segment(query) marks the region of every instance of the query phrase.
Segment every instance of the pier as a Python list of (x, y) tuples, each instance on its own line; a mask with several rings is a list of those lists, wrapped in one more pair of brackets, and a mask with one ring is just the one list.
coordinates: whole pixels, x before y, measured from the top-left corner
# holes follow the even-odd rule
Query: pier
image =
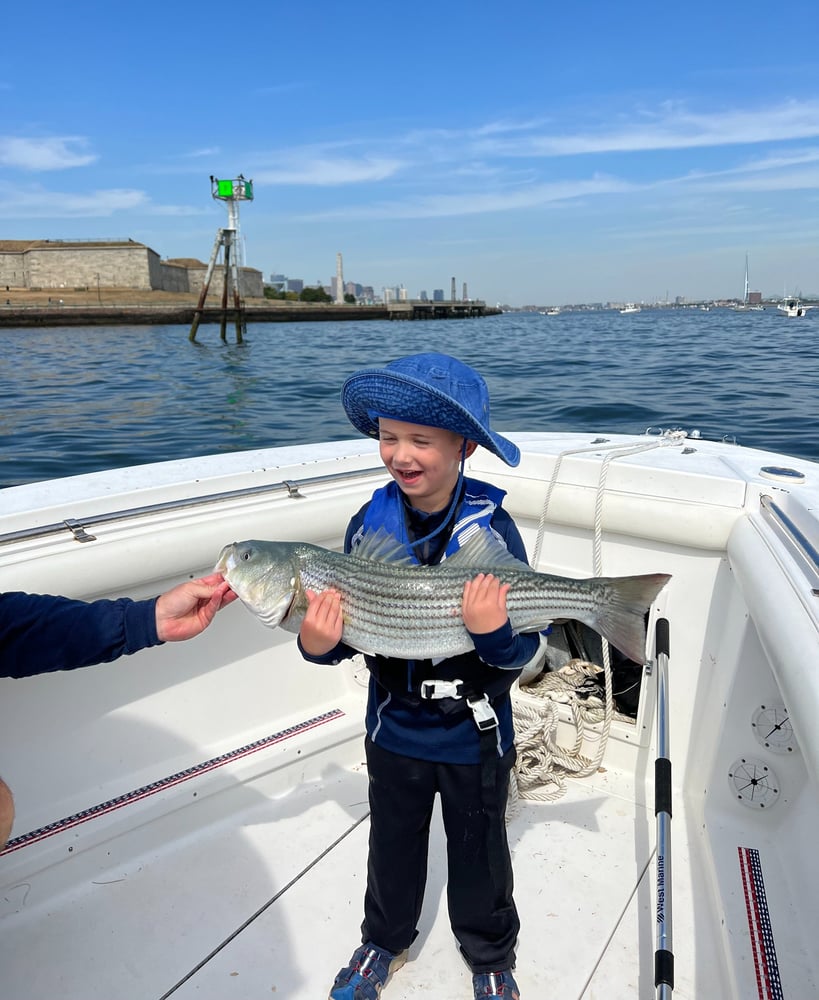
[[(93, 294), (61, 290), (62, 299), (52, 295), (9, 292), (7, 304), (0, 304), (0, 327), (118, 326), (133, 325), (191, 325), (198, 310), (195, 298), (188, 294), (159, 293), (107, 290), (100, 296), (95, 289)], [(316, 322), (357, 322), (371, 320), (409, 320), (474, 318), (500, 314), (501, 310), (480, 301), (431, 301), (415, 300), (374, 305), (306, 303), (280, 300), (244, 299), (240, 317), (248, 323)], [(236, 317), (230, 307), (208, 303), (200, 310), (199, 325), (233, 323)]]
[(450, 301), (409, 300), (405, 302), (391, 302), (387, 304), (388, 318), (394, 320), (458, 319), (498, 314), (502, 311), (487, 307), (486, 303), (478, 300)]

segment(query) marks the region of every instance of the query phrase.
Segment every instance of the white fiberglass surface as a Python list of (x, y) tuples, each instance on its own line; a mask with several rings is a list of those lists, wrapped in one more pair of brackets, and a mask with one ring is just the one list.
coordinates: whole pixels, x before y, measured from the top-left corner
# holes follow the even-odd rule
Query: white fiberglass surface
[[(169, 814), (144, 838), (148, 848), (130, 855), (117, 841), (97, 846), (85, 881), (46, 904), (4, 918), (0, 946), (6, 995), (23, 1000), (58, 994), (67, 1000), (109, 995), (125, 1000), (172, 995), (180, 997), (322, 996), (358, 942), (366, 864), (366, 789), (359, 735), (313, 762), (310, 778), (269, 795), (265, 779), (229, 788), (204, 802), (199, 817), (207, 824), (195, 829)], [(516, 873), (516, 897), (522, 920), (517, 977), (524, 996), (632, 998), (651, 989), (653, 941), (652, 890), (648, 873), (653, 846), (653, 816), (618, 793), (618, 777), (613, 771), (592, 782), (572, 782), (565, 798), (550, 804), (522, 804), (508, 826)], [(407, 965), (389, 986), (396, 1000), (443, 990), (454, 996), (469, 995), (469, 976), (449, 931), (446, 909), (443, 835), (436, 816), (433, 827), (429, 880), (419, 935)], [(688, 891), (678, 892), (681, 911), (689, 908)], [(678, 995), (693, 997), (684, 975)], [(128, 846), (135, 848), (139, 831), (132, 831)]]

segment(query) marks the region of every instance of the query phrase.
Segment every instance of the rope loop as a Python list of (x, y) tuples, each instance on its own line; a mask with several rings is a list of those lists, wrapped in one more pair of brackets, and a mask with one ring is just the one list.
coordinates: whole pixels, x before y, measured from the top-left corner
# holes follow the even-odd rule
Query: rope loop
[[(540, 682), (519, 689), (519, 694), (531, 697), (512, 696), (518, 758), (510, 783), (509, 803), (513, 811), (521, 798), (542, 801), (555, 800), (565, 793), (567, 776), (582, 777), (597, 772), (603, 758), (614, 714), (609, 643), (602, 639), (603, 667), (576, 659), (557, 671), (543, 674)], [(596, 493), (592, 551), (594, 577), (602, 576), (602, 539), (603, 507), (609, 466), (613, 460), (664, 447), (679, 446), (689, 437), (684, 430), (661, 430), (649, 440), (639, 439), (632, 444), (610, 442), (602, 438), (585, 447), (565, 450), (558, 454), (544, 498), (536, 543), (531, 565), (535, 568), (539, 563), (551, 500), (563, 460), (567, 456), (594, 452), (603, 454)], [(557, 744), (558, 702), (570, 703), (575, 732), (574, 746), (568, 749)], [(605, 697), (602, 705), (599, 698), (583, 699), (577, 690), (588, 681), (589, 670), (598, 673), (603, 669)], [(591, 756), (582, 752), (586, 742), (597, 744)]]
[[(516, 735), (517, 760), (515, 765), (513, 786), (510, 790), (510, 804), (514, 807), (520, 799), (543, 801), (555, 800), (565, 794), (567, 777), (583, 777), (595, 773), (599, 768), (605, 748), (611, 719), (607, 720), (604, 701), (596, 694), (589, 694), (589, 682), (602, 672), (603, 668), (588, 661), (574, 659), (558, 670), (542, 674), (537, 682), (513, 690), (512, 706)], [(560, 704), (570, 705), (575, 734), (574, 745), (570, 747), (559, 745), (557, 737)], [(591, 754), (583, 750), (593, 746)]]

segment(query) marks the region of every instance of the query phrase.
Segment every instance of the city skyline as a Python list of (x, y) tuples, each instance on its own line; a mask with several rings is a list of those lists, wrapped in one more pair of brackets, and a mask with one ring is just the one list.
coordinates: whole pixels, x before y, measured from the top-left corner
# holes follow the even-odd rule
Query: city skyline
[[(44, 0), (34, 12), (17, 4), (6, 14), (7, 51), (0, 72), (0, 239), (133, 237), (165, 257), (207, 257), (226, 212), (210, 195), (209, 176), (252, 178), (256, 200), (241, 207), (242, 242), (249, 267), (312, 277), (332, 275), (336, 251), (343, 250), (345, 269), (378, 289), (402, 285), (415, 292), (467, 282), (471, 297), (510, 304), (711, 299), (742, 295), (746, 253), (752, 287), (767, 297), (819, 293), (819, 89), (811, 53), (788, 40), (814, 37), (819, 9), (807, 0), (788, 0), (774, 12), (757, 0), (716, 5), (694, 0), (682, 12), (637, 0), (623, 8), (595, 0), (576, 10), (518, 0), (502, 10), (419, 0), (411, 19), (384, 23), (383, 5), (364, 0), (351, 6), (342, 29), (328, 0), (312, 5), (309, 16), (249, 0), (236, 17), (212, 0), (169, 6), (146, 0), (135, 14), (92, 3), (83, 17), (53, 0)], [(227, 34), (241, 58), (241, 73), (223, 70)]]

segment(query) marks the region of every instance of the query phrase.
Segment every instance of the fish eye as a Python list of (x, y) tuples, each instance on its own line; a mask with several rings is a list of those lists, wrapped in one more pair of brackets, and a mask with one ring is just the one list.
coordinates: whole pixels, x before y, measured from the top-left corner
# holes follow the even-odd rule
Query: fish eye
[(248, 550), (244, 550), (241, 554), (240, 558), (244, 561), (248, 561), (251, 557), (251, 552)]

